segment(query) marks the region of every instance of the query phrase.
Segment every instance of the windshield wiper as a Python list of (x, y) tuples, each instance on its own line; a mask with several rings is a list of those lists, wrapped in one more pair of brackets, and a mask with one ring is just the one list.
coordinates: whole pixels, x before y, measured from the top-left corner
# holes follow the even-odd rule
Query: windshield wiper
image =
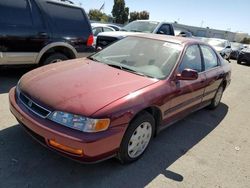
[(134, 32), (141, 32), (143, 31), (137, 30), (132, 29), (132, 30), (129, 31)]
[(136, 74), (142, 76), (147, 77), (154, 78), (154, 77), (146, 75), (133, 69), (123, 66), (116, 64), (107, 63), (107, 65), (108, 65), (112, 67), (120, 69), (126, 71)]

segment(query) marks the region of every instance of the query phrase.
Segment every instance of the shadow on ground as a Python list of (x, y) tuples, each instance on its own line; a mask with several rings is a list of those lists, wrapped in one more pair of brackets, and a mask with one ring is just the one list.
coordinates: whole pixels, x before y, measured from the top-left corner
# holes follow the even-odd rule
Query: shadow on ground
[(229, 107), (222, 103), (215, 111), (201, 110), (189, 116), (183, 120), (173, 125), (159, 134), (152, 142), (149, 148), (143, 157), (138, 161), (129, 165), (121, 165), (115, 158), (98, 164), (86, 165), (75, 162), (60, 156), (41, 146), (36, 142), (18, 125), (0, 131), (0, 187), (78, 187), (114, 187), (118, 188), (127, 187), (143, 187), (150, 183), (156, 177), (161, 174), (175, 181), (181, 182), (185, 177), (177, 172), (168, 171), (167, 168), (182, 156), (205, 137), (219, 125), (226, 115)]
[(21, 77), (24, 74), (32, 69), (32, 67), (21, 67), (23, 68), (17, 67), (0, 67), (0, 94), (7, 93), (8, 93), (10, 89), (16, 85), (18, 81)]

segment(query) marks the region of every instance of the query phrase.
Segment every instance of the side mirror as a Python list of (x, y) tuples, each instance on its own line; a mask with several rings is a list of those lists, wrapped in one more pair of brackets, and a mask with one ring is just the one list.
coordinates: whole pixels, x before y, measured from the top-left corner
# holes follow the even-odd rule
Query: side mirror
[(194, 80), (198, 79), (198, 72), (192, 69), (184, 69), (181, 74), (177, 74), (176, 78), (178, 79), (176, 80)]

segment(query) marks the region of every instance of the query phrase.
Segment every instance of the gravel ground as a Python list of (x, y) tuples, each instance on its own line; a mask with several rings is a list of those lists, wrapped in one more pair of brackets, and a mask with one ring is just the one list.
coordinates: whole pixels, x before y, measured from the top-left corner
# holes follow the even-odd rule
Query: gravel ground
[(232, 60), (232, 83), (225, 92), (220, 106), (215, 111), (210, 111), (205, 109), (194, 113), (165, 130), (154, 139), (145, 155), (138, 162), (128, 165), (121, 165), (117, 160), (113, 159), (98, 164), (90, 165), (80, 164), (65, 158), (43, 147), (26, 134), (9, 111), (8, 100), (8, 92), (11, 87), (15, 85), (18, 80), (28, 69), (1, 69), (0, 72), (0, 187), (6, 188), (13, 187), (33, 187), (37, 188), (42, 187), (113, 187), (117, 188), (138, 187), (157, 187), (155, 188), (168, 187), (172, 188), (179, 187), (218, 187), (245, 188), (250, 187), (250, 113), (250, 66), (238, 65)]

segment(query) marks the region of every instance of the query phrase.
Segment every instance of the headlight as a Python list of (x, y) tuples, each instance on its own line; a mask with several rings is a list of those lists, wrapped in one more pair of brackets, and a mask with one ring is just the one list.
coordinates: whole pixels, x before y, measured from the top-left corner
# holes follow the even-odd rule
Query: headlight
[(107, 130), (109, 126), (110, 122), (110, 120), (108, 119), (93, 119), (78, 115), (76, 115), (64, 112), (56, 111), (55, 110), (48, 118), (51, 120), (55, 122), (70, 128), (84, 132), (98, 132)]

